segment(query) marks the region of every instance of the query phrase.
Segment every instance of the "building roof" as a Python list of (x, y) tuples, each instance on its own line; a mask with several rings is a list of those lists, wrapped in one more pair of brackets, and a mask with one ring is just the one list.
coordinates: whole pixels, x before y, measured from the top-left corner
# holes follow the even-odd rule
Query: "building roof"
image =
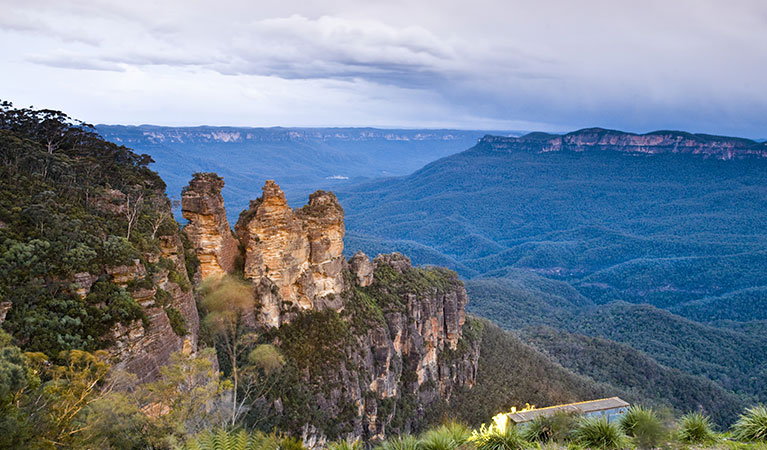
[(521, 423), (528, 422), (539, 416), (550, 416), (558, 412), (563, 412), (579, 414), (583, 414), (621, 408), (630, 406), (629, 403), (617, 397), (612, 397), (603, 399), (560, 405), (508, 414), (508, 418), (515, 423)]

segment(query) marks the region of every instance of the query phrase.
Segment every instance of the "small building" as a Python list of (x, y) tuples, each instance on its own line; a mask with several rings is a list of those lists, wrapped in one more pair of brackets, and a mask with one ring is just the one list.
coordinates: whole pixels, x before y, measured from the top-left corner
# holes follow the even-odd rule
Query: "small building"
[(612, 397), (603, 399), (574, 403), (524, 411), (508, 414), (509, 420), (515, 424), (519, 424), (528, 422), (539, 416), (551, 416), (559, 412), (571, 413), (589, 417), (597, 416), (604, 417), (610, 422), (616, 420), (626, 412), (630, 405), (629, 403), (617, 397)]

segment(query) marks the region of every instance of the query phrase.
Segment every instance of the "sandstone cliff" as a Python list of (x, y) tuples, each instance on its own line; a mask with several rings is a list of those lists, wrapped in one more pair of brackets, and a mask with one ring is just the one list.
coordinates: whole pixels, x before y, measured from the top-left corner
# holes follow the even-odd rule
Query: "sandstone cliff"
[(221, 191), (224, 185), (224, 180), (214, 174), (206, 173), (197, 173), (182, 193), (182, 216), (189, 221), (189, 225), (184, 228), (190, 240), (196, 248), (196, 253), (200, 262), (199, 271), (202, 279), (212, 275), (217, 275), (233, 272), (235, 260), (238, 253), (237, 242), (232, 235), (225, 213), (224, 202)]
[[(261, 303), (260, 322), (270, 326), (278, 326), (290, 317), (290, 311), (320, 310), (330, 307), (336, 309), (340, 307), (340, 295), (344, 288), (344, 280), (342, 274), (343, 260), (344, 213), (334, 194), (321, 191), (312, 194), (307, 205), (295, 211), (288, 206), (284, 194), (273, 180), (265, 183), (262, 197), (251, 204), (250, 208), (241, 215), (236, 226), (237, 233), (244, 248), (244, 275), (259, 287), (259, 299)], [(269, 295), (275, 289), (277, 296)]]
[[(457, 387), (471, 388), (475, 382), (479, 353), (479, 334), (471, 332), (472, 324), (466, 321), (465, 309), (468, 299), (462, 283), (454, 272), (443, 269), (414, 268), (408, 258), (400, 254), (380, 255), (371, 262), (365, 254), (358, 253), (348, 262), (343, 259), (344, 213), (334, 194), (322, 191), (311, 194), (308, 205), (294, 210), (288, 206), (284, 194), (274, 181), (266, 181), (262, 196), (240, 215), (236, 229), (243, 253), (243, 276), (252, 281), (256, 303), (253, 316), (246, 314), (246, 320), (261, 332), (262, 341), (277, 345), (288, 361), (278, 393), (258, 400), (261, 414), (283, 429), (308, 433), (323, 438), (351, 437), (380, 438), (389, 432), (405, 432), (415, 429), (423, 422), (431, 406), (448, 400)], [(223, 234), (225, 215), (222, 203), (216, 203), (216, 222), (211, 223), (201, 214), (185, 214), (193, 231), (203, 228)], [(219, 248), (197, 245), (198, 256), (220, 254)], [(220, 183), (206, 191), (211, 198), (220, 198)]]
[(645, 134), (636, 134), (598, 128), (589, 128), (562, 135), (556, 135), (544, 133), (533, 133), (517, 138), (486, 136), (481, 140), (497, 149), (538, 151), (542, 152), (559, 151), (602, 151), (609, 150), (630, 153), (660, 154), (667, 153), (686, 153), (726, 160), (750, 157), (767, 157), (767, 143), (759, 143), (748, 139), (697, 134), (673, 131), (657, 131)]

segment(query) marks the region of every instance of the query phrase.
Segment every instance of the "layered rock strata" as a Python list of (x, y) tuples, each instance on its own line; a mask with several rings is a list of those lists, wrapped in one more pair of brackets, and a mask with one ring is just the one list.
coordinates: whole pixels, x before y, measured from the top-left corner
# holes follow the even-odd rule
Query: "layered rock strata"
[(244, 276), (252, 281), (257, 288), (261, 302), (260, 323), (270, 326), (278, 326), (290, 317), (290, 311), (317, 310), (328, 308), (340, 308), (340, 294), (344, 290), (343, 263), (344, 212), (333, 193), (321, 191), (312, 194), (307, 205), (300, 209), (294, 210), (288, 206), (284, 194), (273, 180), (268, 180), (263, 188), (263, 195), (259, 200), (252, 202), (249, 209), (241, 214), (236, 227), (237, 233), (244, 250)]
[(659, 154), (672, 153), (694, 154), (717, 159), (727, 160), (751, 157), (767, 157), (767, 143), (740, 138), (687, 133), (675, 131), (659, 131), (643, 134), (636, 134), (598, 128), (589, 128), (562, 135), (558, 135), (536, 132), (518, 138), (489, 136), (484, 137), (481, 141), (497, 149), (512, 150), (523, 150), (543, 152), (560, 151), (615, 151), (629, 153)]
[(197, 173), (182, 193), (182, 216), (190, 222), (184, 229), (191, 242), (196, 248), (196, 253), (200, 263), (199, 269), (201, 278), (204, 279), (212, 275), (219, 275), (234, 271), (235, 260), (238, 254), (238, 241), (233, 237), (225, 213), (224, 201), (221, 192), (224, 185), (223, 179), (214, 174), (208, 173)]

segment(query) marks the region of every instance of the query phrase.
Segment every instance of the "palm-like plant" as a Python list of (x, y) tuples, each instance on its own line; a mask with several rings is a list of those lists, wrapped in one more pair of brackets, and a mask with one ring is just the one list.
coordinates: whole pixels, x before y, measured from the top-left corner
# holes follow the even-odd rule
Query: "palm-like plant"
[(600, 417), (588, 417), (580, 420), (573, 431), (572, 435), (575, 442), (580, 445), (587, 448), (606, 450), (612, 450), (624, 448), (628, 445), (628, 438), (624, 433), (618, 424), (609, 422), (606, 418)]
[(496, 416), (495, 423), (487, 427), (483, 424), (479, 430), (475, 430), (469, 439), (470, 442), (476, 446), (477, 450), (519, 450), (527, 447), (531, 444), (524, 439), (515, 425), (509, 423), (505, 414), (500, 421), (501, 416)]
[(737, 422), (732, 426), (733, 437), (742, 441), (746, 441), (767, 442), (767, 406), (763, 405), (758, 405), (747, 409), (742, 415)]
[(633, 438), (639, 448), (656, 448), (666, 434), (663, 424), (655, 412), (651, 409), (637, 405), (631, 407), (621, 419), (619, 423), (625, 434)]
[(700, 413), (689, 413), (682, 417), (679, 423), (678, 438), (681, 442), (688, 443), (703, 443), (715, 441), (716, 439), (710, 418)]
[(417, 438), (409, 434), (406, 434), (388, 439), (378, 444), (375, 448), (375, 450), (420, 450), (420, 443)]

